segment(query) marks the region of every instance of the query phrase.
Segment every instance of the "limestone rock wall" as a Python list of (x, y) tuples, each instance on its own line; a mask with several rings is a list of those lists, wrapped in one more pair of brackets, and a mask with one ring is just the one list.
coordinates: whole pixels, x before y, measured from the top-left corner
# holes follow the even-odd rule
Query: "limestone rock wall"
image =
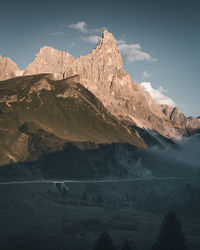
[(122, 59), (120, 52), (117, 47), (115, 40), (112, 34), (105, 30), (102, 37), (99, 39), (97, 47), (89, 54), (85, 56), (81, 56), (76, 59), (66, 52), (62, 52), (58, 50), (48, 47), (43, 47), (37, 55), (35, 59), (27, 68), (24, 73), (26, 75), (42, 73), (53, 73), (56, 79), (60, 79), (70, 77), (74, 75), (80, 75), (80, 82), (98, 97), (112, 114), (122, 119), (128, 120), (136, 124), (137, 126), (156, 131), (161, 134), (172, 139), (177, 132), (186, 133), (185, 126), (195, 124), (195, 127), (200, 127), (200, 122), (188, 121), (184, 115), (179, 113), (177, 108), (174, 109), (166, 105), (159, 105), (155, 104), (151, 97), (147, 92), (145, 94), (137, 82), (132, 81), (130, 75), (124, 71)]
[(22, 73), (18, 67), (16, 63), (9, 58), (5, 57), (4, 59), (0, 54), (0, 81), (8, 79), (19, 75), (22, 74)]

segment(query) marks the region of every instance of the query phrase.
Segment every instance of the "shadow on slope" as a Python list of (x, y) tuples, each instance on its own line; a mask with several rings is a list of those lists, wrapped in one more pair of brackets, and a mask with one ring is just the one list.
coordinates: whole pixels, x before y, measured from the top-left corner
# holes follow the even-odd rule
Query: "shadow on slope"
[(1, 180), (10, 180), (39, 179), (43, 178), (48, 179), (91, 179), (114, 178), (152, 178), (153, 176), (162, 177), (196, 177), (199, 171), (198, 169), (183, 162), (175, 161), (177, 160), (172, 161), (169, 157), (164, 157), (158, 153), (153, 153), (149, 150), (141, 150), (129, 144), (111, 143), (113, 144), (102, 144), (98, 145), (92, 142), (77, 142), (75, 143), (66, 143), (63, 148), (64, 149), (54, 152), (45, 152), (40, 156), (38, 160), (32, 161), (28, 161), (15, 164), (5, 165), (0, 168), (0, 172)]
[[(5, 81), (0, 82), (0, 89), (1, 93), (0, 98), (0, 165), (4, 165), (13, 162), (19, 162), (39, 159), (40, 152), (49, 152), (49, 140), (54, 152), (62, 149), (64, 144), (68, 142), (78, 142), (93, 141), (97, 144), (124, 143), (129, 143), (143, 149), (146, 146), (142, 138), (138, 135), (136, 130), (131, 132), (109, 113), (100, 101), (87, 89), (77, 82), (76, 76), (74, 77), (58, 81), (53, 80), (53, 76), (44, 74), (32, 76), (15, 78)], [(35, 158), (31, 158), (34, 150), (38, 153)]]

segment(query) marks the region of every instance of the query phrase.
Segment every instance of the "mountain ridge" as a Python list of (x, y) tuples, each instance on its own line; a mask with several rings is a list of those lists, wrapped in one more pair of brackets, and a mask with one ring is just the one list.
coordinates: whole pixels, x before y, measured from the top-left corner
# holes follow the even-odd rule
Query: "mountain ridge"
[(131, 122), (141, 128), (148, 130), (153, 130), (167, 138), (175, 140), (179, 139), (184, 135), (188, 135), (188, 131), (190, 132), (200, 128), (200, 119), (195, 117), (187, 118), (184, 114), (180, 113), (177, 108), (173, 109), (171, 107), (164, 105), (159, 105), (154, 102), (148, 92), (144, 92), (138, 83), (132, 80), (129, 74), (125, 72), (120, 52), (117, 46), (113, 35), (106, 30), (104, 30), (103, 36), (99, 38), (97, 46), (87, 56), (81, 56), (76, 59), (67, 52), (63, 52), (48, 46), (45, 46), (41, 48), (34, 61), (28, 65), (23, 74), (28, 75), (44, 73), (52, 73), (56, 79), (61, 79), (78, 75), (80, 76), (80, 83), (92, 92), (104, 105), (108, 110), (108, 111), (121, 120), (127, 120), (127, 123)]
[(93, 142), (96, 144), (127, 143), (143, 148), (145, 144), (136, 131), (132, 133), (104, 108), (103, 104), (90, 92), (83, 86), (78, 83), (79, 77), (77, 76), (62, 80), (55, 81), (52, 74), (41, 74), (43, 75), (26, 76), (14, 78), (0, 82), (0, 135), (1, 139), (0, 146), (0, 165), (27, 160), (37, 159), (38, 155), (52, 150), (61, 149), (65, 143), (70, 142), (74, 143)]

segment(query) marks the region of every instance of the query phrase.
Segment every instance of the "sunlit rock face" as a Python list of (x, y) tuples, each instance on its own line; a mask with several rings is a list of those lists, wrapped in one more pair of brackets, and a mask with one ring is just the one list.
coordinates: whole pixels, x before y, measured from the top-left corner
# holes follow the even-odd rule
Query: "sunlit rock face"
[(43, 47), (37, 55), (35, 59), (27, 68), (24, 73), (26, 75), (42, 73), (53, 73), (56, 79), (60, 79), (76, 75), (80, 75), (80, 82), (97, 96), (111, 113), (121, 119), (132, 123), (138, 126), (149, 130), (153, 130), (169, 138), (176, 139), (187, 133), (187, 126), (196, 128), (200, 127), (199, 119), (187, 119), (184, 115), (179, 113), (177, 108), (173, 108), (166, 105), (157, 105), (152, 99), (148, 92), (144, 92), (138, 83), (132, 80), (129, 74), (124, 71), (123, 66), (122, 57), (112, 34), (105, 30), (102, 37), (100, 37), (96, 48), (89, 54), (85, 56), (81, 56), (76, 59), (68, 53), (57, 50), (50, 47)]
[(113, 75), (116, 71), (123, 68), (122, 59), (119, 51), (116, 45), (114, 38), (112, 34), (105, 31), (101, 39), (100, 37), (97, 47), (86, 56), (81, 56), (76, 59), (69, 54), (70, 53), (60, 51), (46, 46), (40, 49), (40, 52), (36, 56), (35, 60), (27, 67), (24, 74), (27, 75), (41, 73), (48, 73), (50, 72), (54, 74), (56, 79), (60, 79), (64, 77), (68, 77), (72, 75), (78, 74), (81, 76), (81, 80), (88, 81), (98, 81), (102, 82), (106, 84), (112, 82)]
[[(85, 56), (81, 56), (76, 59), (68, 53), (57, 50), (50, 47), (43, 47), (37, 55), (35, 59), (27, 68), (23, 74), (28, 75), (42, 73), (53, 73), (55, 78), (60, 79), (76, 75), (80, 75), (80, 82), (97, 96), (111, 113), (123, 119), (127, 119), (133, 122), (139, 121), (140, 125), (143, 127), (152, 129), (158, 127), (156, 123), (159, 123), (159, 118), (152, 112), (148, 102), (141, 88), (137, 82), (132, 81), (130, 75), (124, 71), (122, 59), (119, 49), (118, 49), (114, 38), (112, 34), (105, 30), (102, 37), (99, 39), (97, 47), (89, 54)], [(151, 117), (151, 122), (147, 121), (149, 117)], [(155, 106), (153, 100), (151, 105)], [(159, 108), (160, 114), (162, 117), (162, 113)]]
[[(200, 119), (194, 117), (188, 118), (179, 112), (177, 108), (166, 106), (168, 105), (159, 105), (155, 103), (148, 92), (144, 91), (138, 83), (132, 80), (130, 76), (123, 68), (123, 64), (121, 55), (114, 38), (112, 34), (105, 30), (103, 34), (99, 39), (97, 46), (88, 55), (75, 58), (68, 53), (46, 46), (41, 48), (35, 59), (24, 71), (24, 75), (28, 75), (44, 73), (49, 73), (53, 74), (55, 79), (61, 79), (78, 75), (80, 83), (86, 87), (100, 99), (109, 111), (120, 119), (130, 124), (135, 124), (140, 127), (148, 130), (152, 130), (164, 136), (175, 140), (186, 134), (188, 129), (195, 129), (200, 128)], [(6, 77), (9, 77), (8, 72)]]
[(16, 63), (9, 58), (5, 57), (4, 59), (0, 54), (0, 81), (8, 79), (13, 77), (22, 75), (23, 73), (18, 67)]

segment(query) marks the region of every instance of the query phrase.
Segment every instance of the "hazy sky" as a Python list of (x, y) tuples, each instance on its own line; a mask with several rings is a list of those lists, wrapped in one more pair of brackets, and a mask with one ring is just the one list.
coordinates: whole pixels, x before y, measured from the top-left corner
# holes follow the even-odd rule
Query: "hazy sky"
[(132, 78), (140, 83), (146, 81), (146, 86), (152, 88), (155, 94), (155, 89), (162, 94), (170, 97), (172, 102), (176, 103), (187, 116), (191, 115), (200, 116), (200, 101), (199, 97), (200, 89), (199, 73), (200, 69), (200, 65), (199, 61), (200, 55), (199, 47), (200, 43), (200, 5), (199, 1), (170, 0), (158, 1), (151, 0), (125, 1), (110, 1), (106, 0), (90, 1), (64, 1), (60, 0), (54, 1), (36, 1), (7, 1), (1, 2), (0, 8), (1, 12), (0, 19), (0, 55), (10, 57), (23, 69), (33, 60), (35, 55), (43, 45), (47, 45), (62, 50), (67, 51), (75, 57), (89, 53), (95, 46), (96, 36), (100, 36), (105, 26), (115, 37), (122, 52), (126, 71), (131, 74)]

